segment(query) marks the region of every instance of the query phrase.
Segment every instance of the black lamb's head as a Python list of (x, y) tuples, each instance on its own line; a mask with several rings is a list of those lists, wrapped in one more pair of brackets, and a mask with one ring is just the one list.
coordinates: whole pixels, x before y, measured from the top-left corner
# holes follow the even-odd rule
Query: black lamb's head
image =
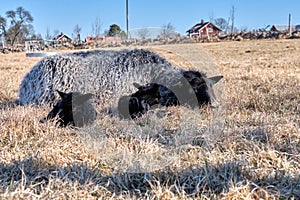
[[(213, 85), (215, 84), (223, 78), (223, 76), (216, 76), (208, 78), (207, 78), (205, 74), (197, 71), (183, 71), (183, 76), (188, 82), (193, 90), (189, 90), (189, 93), (193, 93), (195, 94), (197, 99), (197, 103), (196, 106), (211, 105), (216, 102), (216, 97), (213, 89)], [(189, 105), (193, 107), (196, 105)]]
[(149, 107), (149, 105), (147, 104), (135, 97), (127, 96), (121, 96), (118, 102), (118, 109), (120, 117), (127, 119), (133, 119), (140, 116), (148, 111)]
[(82, 94), (78, 92), (74, 92), (66, 93), (56, 90), (61, 98), (54, 106), (52, 110), (49, 113), (45, 119), (44, 117), (41, 121), (42, 123), (53, 118), (58, 117), (57, 126), (62, 127), (68, 126), (68, 125), (81, 127), (87, 123), (88, 123), (94, 120), (96, 112), (91, 104), (88, 100), (94, 95), (89, 93), (85, 94)]
[(156, 83), (149, 83), (143, 86), (138, 84), (139, 83), (133, 83), (133, 85), (139, 90), (130, 96), (134, 98), (138, 98), (139, 100), (144, 102), (150, 106), (152, 106), (158, 104), (160, 96), (160, 92), (159, 92), (161, 85), (160, 85)]
[(155, 83), (150, 83), (143, 86), (140, 85), (136, 83), (132, 84), (139, 90), (129, 96), (123, 96), (119, 99), (118, 106), (119, 113), (121, 117), (126, 118), (134, 118), (139, 117), (150, 109), (150, 107), (159, 103), (160, 95), (159, 93), (160, 85)]

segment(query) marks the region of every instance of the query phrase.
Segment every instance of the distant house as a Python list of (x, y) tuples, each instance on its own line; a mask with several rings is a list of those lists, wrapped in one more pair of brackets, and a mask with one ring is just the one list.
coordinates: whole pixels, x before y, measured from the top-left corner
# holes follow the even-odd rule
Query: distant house
[(54, 39), (55, 41), (60, 42), (72, 42), (72, 37), (71, 39), (68, 35), (61, 33), (56, 37)]
[[(287, 25), (272, 25), (270, 29), (270, 31), (279, 32), (289, 32), (289, 26)], [(295, 26), (292, 25), (291, 27), (293, 32), (294, 30), (295, 32)]]
[(86, 38), (86, 42), (90, 43), (97, 42), (109, 42), (120, 41), (123, 39), (120, 37), (114, 37), (98, 36), (87, 36)]
[(87, 36), (86, 38), (86, 42), (91, 43), (91, 42), (102, 41), (105, 39), (105, 36)]
[(212, 23), (210, 22), (204, 22), (202, 19), (200, 23), (198, 23), (188, 30), (185, 32), (187, 32), (189, 37), (192, 38), (208, 38), (219, 35), (222, 30), (218, 27)]

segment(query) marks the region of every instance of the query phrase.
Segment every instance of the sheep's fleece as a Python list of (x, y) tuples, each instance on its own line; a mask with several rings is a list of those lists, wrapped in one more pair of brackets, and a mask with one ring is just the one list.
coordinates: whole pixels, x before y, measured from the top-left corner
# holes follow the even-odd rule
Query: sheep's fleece
[(40, 61), (26, 74), (21, 83), (19, 90), (19, 104), (35, 104), (40, 105), (44, 104), (53, 105), (59, 98), (55, 91), (72, 92), (91, 93), (95, 94), (94, 102), (103, 105), (105, 104), (116, 105), (118, 98), (124, 95), (132, 93), (136, 90), (132, 84), (134, 82), (144, 84), (156, 82), (167, 86), (176, 83), (177, 80), (182, 77), (182, 70), (174, 67), (167, 61), (155, 53), (148, 50), (139, 49), (133, 50), (122, 50), (118, 51), (108, 50), (102, 50), (86, 51), (62, 54), (46, 57)]

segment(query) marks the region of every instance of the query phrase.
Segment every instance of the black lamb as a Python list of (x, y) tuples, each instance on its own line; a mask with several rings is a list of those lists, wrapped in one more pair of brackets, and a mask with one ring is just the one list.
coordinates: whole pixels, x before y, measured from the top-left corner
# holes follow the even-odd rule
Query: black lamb
[(205, 74), (197, 71), (186, 71), (182, 70), (182, 77), (174, 84), (169, 87), (160, 84), (154, 83), (150, 83), (143, 86), (136, 83), (133, 85), (139, 90), (134, 93), (128, 96), (124, 96), (119, 99), (118, 107), (120, 116), (127, 118), (135, 118), (140, 116), (148, 111), (153, 105), (168, 106), (186, 105), (193, 108), (198, 107), (205, 105), (211, 105), (216, 102), (216, 98), (213, 89), (213, 85), (223, 78), (223, 76), (218, 76), (207, 78)]
[(58, 117), (57, 124), (57, 126), (62, 127), (68, 126), (68, 125), (80, 127), (84, 126), (86, 124), (90, 123), (94, 121), (96, 117), (96, 112), (89, 100), (93, 95), (89, 93), (85, 94), (82, 94), (78, 92), (65, 93), (60, 91), (57, 91), (61, 99), (55, 104), (53, 108), (49, 113), (45, 119), (44, 117), (41, 121), (42, 123), (47, 121), (56, 117)]

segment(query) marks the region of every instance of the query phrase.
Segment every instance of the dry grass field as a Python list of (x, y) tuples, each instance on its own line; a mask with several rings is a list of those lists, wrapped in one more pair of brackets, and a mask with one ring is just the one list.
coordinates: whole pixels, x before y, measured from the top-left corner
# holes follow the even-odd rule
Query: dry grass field
[[(253, 41), (157, 46), (149, 47), (177, 66), (206, 71), (209, 76), (222, 74), (224, 78), (216, 88), (216, 92), (221, 104), (220, 108), (213, 110), (207, 108), (192, 110), (183, 107), (170, 108), (147, 115), (134, 122), (123, 120), (100, 113), (96, 122), (90, 127), (79, 129), (55, 127), (55, 122), (42, 124), (38, 121), (46, 115), (50, 108), (33, 106), (20, 106), (15, 103), (18, 97), (18, 87), (23, 77), (40, 58), (26, 58), (24, 53), (0, 54), (0, 173), (0, 199), (7, 199), (142, 199), (300, 199), (300, 40), (266, 40), (264, 41)], [(165, 113), (159, 117), (160, 112)]]

